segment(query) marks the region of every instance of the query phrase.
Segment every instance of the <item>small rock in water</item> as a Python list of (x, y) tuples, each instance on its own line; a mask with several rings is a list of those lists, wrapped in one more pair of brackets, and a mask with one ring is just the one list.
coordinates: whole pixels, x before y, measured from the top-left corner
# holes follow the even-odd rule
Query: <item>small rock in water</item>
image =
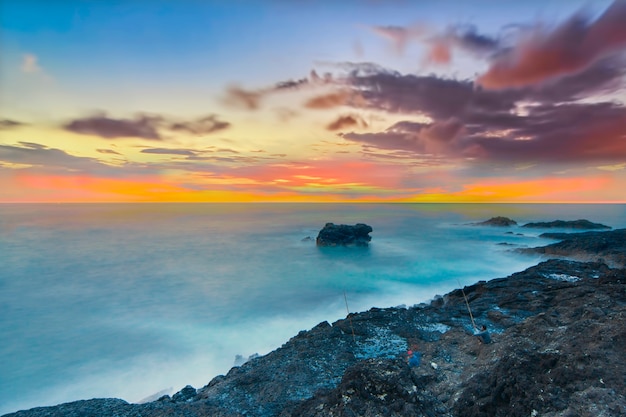
[(323, 229), (321, 229), (316, 239), (317, 246), (367, 246), (371, 240), (369, 233), (373, 231), (372, 227), (368, 225), (360, 223), (353, 226), (344, 224), (336, 225), (333, 223), (326, 223)]

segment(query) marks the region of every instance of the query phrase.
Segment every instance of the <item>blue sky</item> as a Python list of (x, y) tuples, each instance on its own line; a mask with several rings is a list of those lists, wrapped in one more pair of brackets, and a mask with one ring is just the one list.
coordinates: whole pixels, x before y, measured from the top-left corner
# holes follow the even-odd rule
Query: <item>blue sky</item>
[[(238, 187), (230, 185), (241, 172), (275, 171), (275, 167), (336, 159), (338, 168), (348, 160), (376, 165), (389, 176), (389, 168), (378, 163), (405, 152), (396, 181), (375, 183), (352, 178), (335, 190), (313, 181), (302, 188), (264, 189), (267, 194), (294, 195), (316, 187), (316, 198), (328, 191), (327, 199), (358, 198), (379, 199), (390, 193), (399, 198), (433, 198), (470, 189), (474, 181), (502, 178), (502, 172), (489, 171), (490, 164), (501, 165), (496, 155), (513, 160), (508, 150), (530, 137), (518, 122), (505, 128), (483, 127), (481, 140), (464, 115), (438, 111), (469, 83), (493, 92), (502, 105), (507, 88), (515, 94), (512, 105), (518, 117), (526, 117), (525, 106), (544, 102), (548, 94), (562, 94), (549, 105), (616, 102), (624, 97), (623, 78), (614, 67), (623, 56), (625, 34), (619, 32), (623, 1), (428, 1), (327, 0), (169, 1), (165, 0), (85, 1), (6, 0), (0, 3), (0, 119), (7, 121), (0, 133), (0, 145), (8, 146), (3, 164), (6, 181), (18, 174), (48, 173), (45, 163), (16, 163), (15, 153), (34, 153), (19, 143), (36, 143), (44, 151), (57, 150), (67, 155), (66, 160), (83, 157), (113, 169), (116, 179), (144, 164), (151, 181), (162, 180), (184, 188), (172, 175), (193, 176), (193, 189), (202, 188), (200, 173), (211, 172), (212, 178), (203, 186), (213, 191), (216, 176), (229, 183), (229, 191), (258, 196), (258, 190), (244, 184), (269, 181), (265, 178), (242, 178)], [(614, 191), (624, 180), (621, 145), (608, 138), (602, 150), (584, 149), (588, 159), (567, 161), (550, 160), (552, 145), (546, 140), (554, 131), (526, 144), (520, 154), (530, 156), (517, 164), (536, 167), (506, 174), (511, 181), (532, 181), (572, 174), (577, 178), (596, 177), (598, 165), (610, 187), (597, 194), (597, 200), (623, 200)], [(152, 130), (172, 119), (171, 126), (205, 118), (221, 128), (205, 128), (205, 139), (184, 136), (191, 130), (173, 129), (156, 153), (137, 151), (150, 148), (144, 133), (128, 137), (115, 136), (123, 129), (149, 123)], [(220, 156), (201, 164), (198, 153), (219, 148), (248, 155), (237, 160)], [(419, 94), (446, 94), (423, 89), (448, 81), (451, 98), (431, 97), (439, 110), (430, 107), (429, 97), (410, 99)], [(441, 147), (426, 137), (453, 128), (457, 145)], [(575, 36), (589, 40), (578, 57), (565, 47)], [(393, 194), (388, 189), (432, 181), (432, 177), (454, 179), (429, 187), (413, 186)], [(550, 41), (556, 44), (557, 62), (541, 70)], [(95, 128), (67, 128), (91, 123), (116, 127), (114, 137)], [(309, 100), (334, 94), (335, 105), (322, 108)], [(260, 161), (253, 152), (261, 151), (283, 156), (281, 160)], [(484, 138), (507, 136), (509, 141), (495, 147), (486, 143)], [(390, 142), (389, 129), (400, 129), (404, 139)], [(395, 84), (379, 84), (385, 72), (395, 74)], [(615, 123), (622, 109), (612, 104), (611, 123)], [(413, 148), (405, 143), (409, 135), (421, 136)], [(432, 173), (415, 167), (428, 159)], [(31, 191), (53, 198), (55, 189)], [(591, 146), (583, 137), (572, 142)], [(341, 181), (336, 173), (325, 182)], [(165, 162), (165, 150), (170, 149), (172, 158)], [(530, 199), (547, 198), (541, 191)], [(64, 176), (77, 172), (70, 166)], [(194, 153), (194, 160), (180, 160)], [(489, 159), (477, 166), (475, 159)], [(546, 156), (537, 153), (545, 146)]]

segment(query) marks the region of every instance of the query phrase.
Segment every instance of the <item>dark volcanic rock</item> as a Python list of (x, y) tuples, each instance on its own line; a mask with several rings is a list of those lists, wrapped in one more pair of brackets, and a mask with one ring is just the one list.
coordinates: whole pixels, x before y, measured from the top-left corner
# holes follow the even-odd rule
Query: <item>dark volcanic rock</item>
[(584, 219), (569, 221), (557, 220), (550, 222), (539, 222), (527, 223), (521, 227), (528, 228), (560, 228), (581, 229), (588, 230), (599, 229), (603, 229), (607, 230), (612, 228), (611, 227), (598, 223), (593, 223), (588, 220)]
[(506, 217), (498, 216), (482, 222), (476, 223), (473, 224), (476, 225), (480, 225), (493, 226), (504, 227), (517, 225), (516, 221)]
[(568, 257), (580, 260), (603, 261), (609, 262), (611, 265), (626, 267), (626, 229), (618, 229), (613, 231), (599, 232), (565, 233), (545, 233), (539, 236), (554, 239), (560, 239), (563, 241), (541, 247), (525, 249), (520, 249), (521, 252), (530, 253), (538, 253), (555, 256)]
[(393, 417), (432, 416), (445, 416), (450, 415), (444, 406), (433, 394), (423, 390), (421, 386), (423, 382), (418, 375), (405, 365), (403, 361), (388, 359), (370, 359), (360, 362), (347, 369), (338, 387), (332, 390), (319, 392), (314, 397), (299, 404), (291, 410), (285, 410), (279, 417), (300, 417), (353, 416), (374, 417), (378, 416)]
[[(143, 404), (131, 404), (115, 399), (83, 401), (13, 413), (11, 417), (112, 416), (124, 417), (181, 416), (251, 417), (340, 416), (544, 416), (549, 417), (594, 416), (614, 417), (626, 414), (626, 269), (612, 269), (603, 263), (552, 259), (509, 277), (480, 282), (411, 308), (375, 308), (332, 323), (323, 322), (309, 331), (302, 331), (275, 351), (234, 368), (226, 376), (219, 376), (197, 391), (188, 386), (179, 392), (182, 402), (167, 400)], [(626, 230), (565, 235), (569, 239), (607, 253), (625, 254)], [(493, 342), (483, 345), (473, 334), (464, 296), (466, 296), (478, 325), (487, 325)], [(422, 354), (422, 365), (410, 369), (404, 360), (408, 347)]]
[(360, 223), (353, 226), (349, 225), (336, 225), (332, 223), (327, 223), (319, 233), (316, 240), (318, 246), (349, 246), (353, 245), (360, 246), (367, 246), (371, 240), (369, 233), (373, 231), (372, 227), (368, 225)]

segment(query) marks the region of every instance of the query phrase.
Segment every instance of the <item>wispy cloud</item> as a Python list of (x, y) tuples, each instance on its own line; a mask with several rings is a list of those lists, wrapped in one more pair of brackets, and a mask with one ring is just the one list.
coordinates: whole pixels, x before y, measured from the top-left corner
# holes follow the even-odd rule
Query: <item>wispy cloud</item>
[(415, 24), (415, 25), (408, 27), (394, 25), (382, 26), (373, 26), (370, 28), (372, 32), (388, 40), (392, 45), (395, 52), (400, 55), (403, 54), (408, 43), (413, 40), (422, 38), (428, 30), (425, 25), (419, 24)]
[(110, 149), (97, 149), (95, 150), (99, 153), (105, 154), (122, 155), (122, 154), (114, 150)]
[(207, 115), (209, 116), (202, 117), (195, 120), (175, 122), (169, 124), (168, 129), (175, 131), (182, 131), (198, 135), (203, 134), (209, 134), (226, 129), (232, 125), (228, 122), (218, 120), (218, 115)]
[(24, 126), (27, 124), (25, 123), (9, 119), (0, 119), (0, 130), (3, 129), (11, 129), (19, 127)]
[(209, 115), (193, 120), (179, 120), (161, 115), (138, 114), (131, 118), (112, 118), (103, 112), (93, 116), (72, 120), (63, 125), (64, 129), (75, 133), (98, 136), (107, 139), (130, 138), (136, 138), (159, 141), (164, 140), (163, 131), (181, 132), (199, 135), (213, 133), (230, 127), (230, 123), (219, 120), (217, 115)]
[(197, 156), (197, 152), (193, 150), (187, 149), (180, 149), (158, 148), (147, 148), (140, 151), (142, 153), (152, 154), (171, 155), (193, 156)]
[(19, 142), (19, 146), (11, 145), (0, 145), (0, 162), (12, 164), (27, 165), (45, 169), (51, 172), (72, 172), (105, 173), (110, 174), (114, 168), (102, 163), (96, 159), (87, 157), (80, 157), (69, 154), (62, 150), (31, 142)]
[(21, 70), (23, 73), (30, 74), (42, 73), (43, 71), (38, 62), (38, 58), (35, 54), (27, 53), (22, 56)]

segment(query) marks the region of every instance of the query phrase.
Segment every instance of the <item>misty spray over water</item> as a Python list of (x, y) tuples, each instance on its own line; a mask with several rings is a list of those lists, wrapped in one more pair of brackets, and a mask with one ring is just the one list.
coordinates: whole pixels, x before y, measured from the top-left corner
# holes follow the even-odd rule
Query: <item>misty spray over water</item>
[[(345, 296), (353, 313), (374, 307), (411, 306), (475, 281), (505, 276), (537, 263), (539, 258), (514, 254), (510, 248), (548, 244), (534, 231), (513, 227), (507, 229), (467, 225), (501, 214), (523, 223), (528, 221), (587, 218), (617, 227), (626, 227), (625, 205), (463, 205), (357, 204), (124, 204), (92, 205), (70, 204), (66, 205), (0, 205), (0, 339), (5, 341), (0, 347), (0, 413), (94, 397), (117, 397), (132, 402), (178, 391), (188, 383), (199, 388), (234, 365), (236, 355), (268, 354), (299, 332), (326, 320), (330, 322), (346, 317)], [(318, 248), (313, 240), (326, 222), (350, 224), (367, 223), (373, 227), (371, 245), (365, 248)]]

